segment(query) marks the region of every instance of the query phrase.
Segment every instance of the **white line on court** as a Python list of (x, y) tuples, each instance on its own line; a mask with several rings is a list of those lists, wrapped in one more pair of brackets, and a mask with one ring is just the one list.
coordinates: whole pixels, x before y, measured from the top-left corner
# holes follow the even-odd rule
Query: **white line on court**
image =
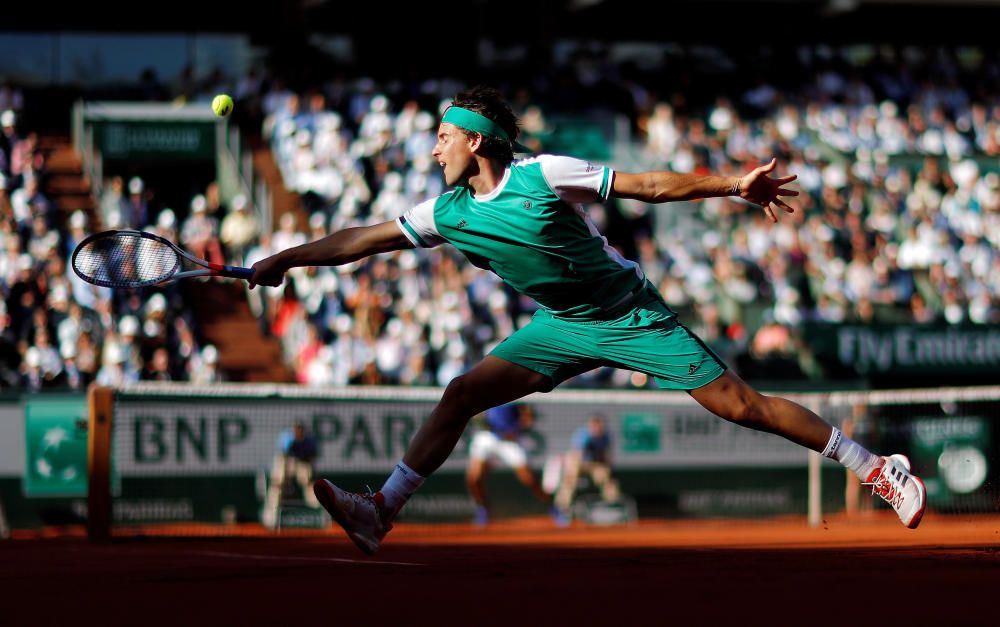
[(389, 561), (324, 557), (292, 556), (282, 556), (253, 554), (235, 553), (216, 551), (195, 551), (188, 554), (220, 557), (280, 561), (303, 561), (326, 562), (358, 564), (375, 565), (414, 566), (424, 566), (426, 564), (405, 562)]

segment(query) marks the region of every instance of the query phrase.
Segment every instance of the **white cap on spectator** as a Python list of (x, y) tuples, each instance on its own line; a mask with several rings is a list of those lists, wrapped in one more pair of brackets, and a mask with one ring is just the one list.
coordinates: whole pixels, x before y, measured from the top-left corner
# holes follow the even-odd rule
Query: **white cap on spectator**
[(371, 99), (370, 106), (370, 111), (377, 113), (383, 113), (387, 111), (389, 107), (389, 103), (388, 98), (382, 94), (378, 94)]
[(37, 367), (40, 365), (41, 358), (39, 350), (36, 347), (32, 346), (26, 350), (25, 357), (25, 362), (27, 366), (32, 368)]
[(68, 303), (68, 291), (64, 284), (58, 284), (53, 287), (50, 297), (53, 304), (58, 303)]
[(218, 361), (218, 351), (214, 345), (208, 344), (201, 350), (201, 355), (205, 363), (212, 364), (216, 364)]
[(126, 359), (126, 355), (125, 352), (118, 343), (110, 342), (105, 345), (103, 358), (103, 362), (107, 365), (123, 363)]
[(60, 354), (63, 359), (74, 359), (77, 355), (77, 348), (75, 342), (62, 342), (60, 345)]
[(335, 292), (339, 286), (339, 281), (337, 275), (331, 272), (326, 272), (321, 277), (319, 282), (321, 291), (324, 293), (328, 293)]
[(342, 313), (342, 314), (337, 315), (334, 321), (334, 329), (338, 334), (342, 334), (350, 332), (353, 326), (353, 321), (350, 315)]
[(242, 210), (248, 208), (248, 202), (246, 196), (241, 193), (234, 196), (231, 202), (231, 207), (235, 210)]
[(71, 228), (85, 228), (87, 221), (87, 217), (82, 211), (78, 210), (71, 214), (69, 222)]
[(122, 216), (120, 211), (116, 210), (113, 210), (108, 213), (107, 220), (107, 226), (112, 229), (122, 227)]
[(414, 124), (416, 129), (422, 131), (430, 130), (434, 125), (434, 118), (431, 113), (424, 111), (419, 111), (414, 117)]
[(403, 187), (403, 177), (399, 172), (391, 171), (386, 174), (383, 180), (383, 189), (395, 192), (401, 191)]
[(199, 194), (192, 198), (190, 206), (191, 210), (196, 213), (201, 213), (207, 210), (207, 200), (203, 195)]
[(122, 336), (133, 336), (137, 335), (139, 328), (139, 320), (135, 317), (130, 315), (122, 318), (119, 324), (119, 329)]
[(951, 165), (951, 171), (952, 177), (959, 187), (964, 188), (972, 187), (978, 177), (979, 169), (975, 161), (970, 159), (966, 159)]
[(508, 298), (505, 292), (497, 290), (490, 294), (488, 300), (489, 308), (492, 310), (501, 310), (506, 309), (508, 302)]
[(319, 130), (328, 131), (340, 129), (342, 122), (341, 116), (335, 112), (326, 112), (317, 119), (317, 127)]
[(128, 187), (130, 194), (141, 194), (144, 188), (144, 184), (141, 178), (137, 177), (134, 177), (129, 180)]
[(404, 250), (399, 253), (398, 261), (399, 265), (402, 270), (412, 270), (418, 267), (418, 260), (415, 253), (408, 250)]
[(465, 343), (456, 338), (448, 342), (446, 352), (449, 357), (456, 359), (463, 357), (466, 351)]
[(401, 320), (397, 318), (393, 318), (386, 324), (386, 331), (389, 336), (395, 338), (399, 338), (402, 334), (403, 328), (403, 324)]
[(432, 161), (429, 155), (421, 153), (421, 154), (415, 156), (413, 160), (413, 166), (418, 172), (425, 173), (430, 172), (432, 165)]
[(18, 270), (29, 270), (33, 267), (34, 261), (30, 254), (22, 254), (18, 257), (17, 266)]
[(166, 302), (166, 298), (160, 293), (154, 293), (149, 299), (147, 303), (147, 313), (158, 312), (165, 312), (167, 303)]
[(172, 229), (176, 224), (176, 216), (172, 209), (168, 208), (164, 208), (158, 215), (157, 222), (157, 226), (164, 229)]
[(717, 231), (711, 230), (704, 233), (702, 237), (702, 244), (705, 249), (713, 249), (717, 248), (721, 245), (722, 237)]
[(13, 110), (8, 109), (4, 111), (0, 115), (0, 124), (4, 127), (11, 127), (15, 125), (16, 120), (16, 116)]

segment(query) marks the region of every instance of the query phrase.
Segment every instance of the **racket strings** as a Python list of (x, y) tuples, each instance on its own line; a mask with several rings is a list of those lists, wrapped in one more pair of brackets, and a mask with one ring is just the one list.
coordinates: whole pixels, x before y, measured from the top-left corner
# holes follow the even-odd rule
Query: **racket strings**
[(179, 268), (180, 260), (176, 252), (168, 246), (158, 241), (137, 235), (118, 233), (110, 237), (96, 239), (79, 250), (72, 261), (77, 271), (92, 282), (106, 287), (123, 288), (137, 287), (156, 284), (170, 277)]

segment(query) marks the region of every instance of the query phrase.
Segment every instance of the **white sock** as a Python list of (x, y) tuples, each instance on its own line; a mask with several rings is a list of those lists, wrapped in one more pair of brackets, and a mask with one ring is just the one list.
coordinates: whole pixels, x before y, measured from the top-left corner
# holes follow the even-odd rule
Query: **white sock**
[(381, 489), (384, 500), (384, 507), (382, 513), (383, 518), (388, 521), (395, 517), (410, 497), (424, 482), (426, 479), (410, 468), (401, 460), (395, 468)]
[(880, 457), (870, 452), (859, 444), (842, 434), (841, 430), (834, 427), (827, 445), (822, 454), (827, 457), (835, 460), (854, 472), (862, 481), (866, 481), (874, 469), (878, 467), (880, 461)]

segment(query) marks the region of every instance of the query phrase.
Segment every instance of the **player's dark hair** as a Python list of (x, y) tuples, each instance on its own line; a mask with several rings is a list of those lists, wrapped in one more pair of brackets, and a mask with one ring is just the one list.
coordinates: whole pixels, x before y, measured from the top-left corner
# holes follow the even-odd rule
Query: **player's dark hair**
[[(480, 150), (482, 155), (500, 162), (505, 165), (510, 163), (513, 159), (513, 143), (516, 139), (519, 131), (517, 118), (498, 90), (490, 87), (480, 85), (458, 93), (453, 100), (454, 105), (483, 115), (499, 125), (507, 134), (510, 141), (482, 134), (482, 146)], [(478, 133), (463, 129), (467, 136), (472, 137)]]

